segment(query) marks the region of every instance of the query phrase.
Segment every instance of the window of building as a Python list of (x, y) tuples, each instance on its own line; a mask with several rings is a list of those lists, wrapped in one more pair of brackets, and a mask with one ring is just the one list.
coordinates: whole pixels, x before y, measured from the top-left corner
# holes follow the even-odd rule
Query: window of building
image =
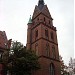
[(55, 75), (55, 68), (53, 63), (50, 64), (50, 70), (49, 68), (50, 72), (50, 75)]
[(51, 39), (54, 40), (54, 36), (53, 32), (49, 33), (51, 34)]
[(38, 44), (36, 42), (35, 47), (35, 52), (37, 56), (38, 54)]
[(35, 37), (38, 37), (38, 30), (36, 30), (35, 33)]
[(49, 19), (49, 23), (50, 25), (50, 21)]
[(52, 46), (52, 58), (56, 59), (54, 58), (56, 58), (55, 46)]
[(59, 61), (59, 55), (58, 53), (57, 58)]
[(2, 53), (0, 53), (0, 60), (2, 57)]
[(48, 56), (49, 58), (50, 54), (50, 47), (48, 43), (46, 45), (46, 56)]
[(46, 38), (48, 38), (48, 30), (46, 28), (45, 33)]
[(46, 20), (44, 16), (44, 22)]
[(2, 60), (2, 53), (0, 53), (0, 63)]
[(37, 21), (39, 21), (39, 18), (37, 18)]

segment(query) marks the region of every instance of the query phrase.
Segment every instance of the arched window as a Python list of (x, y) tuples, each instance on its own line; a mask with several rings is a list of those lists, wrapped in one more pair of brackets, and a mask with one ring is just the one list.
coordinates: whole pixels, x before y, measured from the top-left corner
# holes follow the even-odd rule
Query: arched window
[(38, 35), (38, 30), (36, 30), (35, 33), (35, 41), (37, 39)]
[(50, 70), (49, 68), (50, 72), (50, 75), (55, 75), (55, 68), (53, 63), (50, 64)]
[(2, 59), (2, 53), (0, 53), (0, 59)]
[(48, 56), (49, 58), (50, 54), (50, 47), (48, 43), (46, 45), (46, 56)]
[(54, 35), (52, 31), (50, 34), (51, 35), (51, 39), (54, 40)]
[(45, 36), (47, 40), (48, 38), (48, 31), (49, 30), (45, 29)]
[(52, 46), (52, 58), (56, 59), (54, 58), (56, 58), (55, 46)]
[(44, 22), (46, 20), (44, 16)]
[(38, 44), (36, 42), (35, 47), (35, 52), (37, 56), (38, 54)]

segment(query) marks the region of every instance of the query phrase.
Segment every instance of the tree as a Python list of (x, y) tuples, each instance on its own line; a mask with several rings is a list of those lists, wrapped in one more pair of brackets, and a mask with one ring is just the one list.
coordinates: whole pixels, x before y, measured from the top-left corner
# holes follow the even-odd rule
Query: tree
[(59, 56), (60, 60), (61, 68), (61, 75), (69, 75), (66, 69), (67, 69), (67, 66), (65, 65), (63, 60), (61, 56)]
[(32, 50), (26, 50), (26, 49), (21, 43), (16, 41), (17, 42), (13, 42), (12, 45), (9, 55), (8, 68), (9, 71), (14, 75), (31, 75), (32, 72), (39, 69), (40, 67), (38, 60), (38, 58)]

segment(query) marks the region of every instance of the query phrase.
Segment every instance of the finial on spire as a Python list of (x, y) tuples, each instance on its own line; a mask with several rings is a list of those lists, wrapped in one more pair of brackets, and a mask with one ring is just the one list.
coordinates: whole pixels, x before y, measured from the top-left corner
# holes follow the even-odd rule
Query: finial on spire
[(38, 5), (39, 6), (40, 5), (44, 5), (44, 0), (39, 0)]
[(41, 10), (43, 8), (44, 4), (44, 0), (39, 0), (38, 5), (39, 9)]

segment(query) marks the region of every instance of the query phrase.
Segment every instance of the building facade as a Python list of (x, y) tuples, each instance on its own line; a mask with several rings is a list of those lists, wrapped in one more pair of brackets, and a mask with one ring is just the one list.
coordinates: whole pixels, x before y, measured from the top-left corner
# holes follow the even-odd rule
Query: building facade
[(5, 31), (0, 31), (0, 47), (2, 48), (6, 48), (7, 41), (7, 37)]
[(33, 50), (36, 54), (37, 55), (39, 56), (39, 60), (38, 60), (41, 66), (41, 69), (36, 72), (33, 73), (33, 75), (60, 75), (61, 72), (60, 67), (61, 69), (60, 65), (59, 56), (58, 43), (57, 38), (56, 27), (53, 26), (53, 19), (48, 9), (47, 5), (45, 5), (44, 0), (39, 0), (38, 3), (39, 4), (35, 6), (34, 12), (32, 18), (30, 17), (28, 24), (27, 35), (27, 46), (26, 44), (27, 49), (29, 49)]
[[(9, 48), (10, 50), (11, 43), (11, 39), (8, 40), (6, 35), (5, 31), (0, 31), (0, 75), (6, 75), (4, 69), (5, 68), (4, 65), (4, 63), (5, 65), (8, 60), (7, 59), (8, 54), (7, 53)], [(2, 62), (3, 59), (4, 62)]]
[(11, 44), (11, 40), (13, 39), (9, 39), (8, 41), (5, 31), (0, 31), (0, 57), (1, 57), (4, 51), (8, 49), (10, 49)]

